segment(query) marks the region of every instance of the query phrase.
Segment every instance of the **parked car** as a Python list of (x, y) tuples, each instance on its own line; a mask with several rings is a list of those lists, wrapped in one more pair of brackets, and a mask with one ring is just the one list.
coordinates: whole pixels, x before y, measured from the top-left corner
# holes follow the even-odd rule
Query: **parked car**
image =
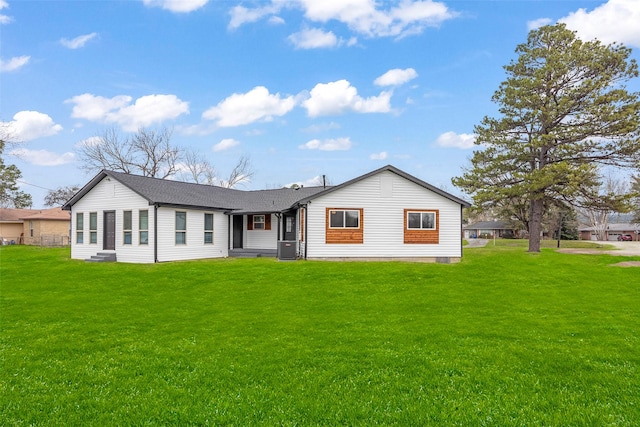
[(631, 235), (627, 234), (622, 234), (624, 235), (619, 235), (617, 238), (618, 241), (631, 241), (633, 240)]

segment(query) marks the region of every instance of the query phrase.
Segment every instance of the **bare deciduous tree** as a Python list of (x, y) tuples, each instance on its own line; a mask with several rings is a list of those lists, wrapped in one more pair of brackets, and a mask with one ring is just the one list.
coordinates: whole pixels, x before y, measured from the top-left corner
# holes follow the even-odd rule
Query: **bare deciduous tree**
[(229, 175), (227, 180), (220, 181), (219, 185), (228, 188), (233, 188), (240, 184), (250, 181), (250, 180), (254, 173), (251, 165), (250, 158), (246, 156), (241, 156)]
[(122, 136), (114, 127), (106, 130), (98, 137), (96, 142), (88, 142), (81, 146), (79, 155), (82, 162), (81, 168), (90, 173), (94, 173), (102, 169), (106, 169), (128, 173), (135, 173), (146, 176), (165, 179), (176, 174), (176, 165), (180, 157), (180, 150), (171, 144), (172, 131), (166, 128), (158, 130), (144, 129), (139, 129), (137, 133), (131, 136)]
[(216, 185), (216, 172), (213, 166), (202, 154), (193, 150), (186, 150), (183, 156), (183, 160), (180, 164), (181, 171), (178, 178), (183, 181), (194, 182), (199, 184)]

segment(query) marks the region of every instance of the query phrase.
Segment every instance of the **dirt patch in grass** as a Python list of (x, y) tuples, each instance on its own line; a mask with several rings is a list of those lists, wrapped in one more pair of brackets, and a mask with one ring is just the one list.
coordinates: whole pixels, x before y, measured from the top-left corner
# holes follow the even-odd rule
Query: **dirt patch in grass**
[(625, 261), (627, 262), (622, 262), (614, 264), (611, 264), (611, 266), (622, 267), (640, 267), (640, 261)]

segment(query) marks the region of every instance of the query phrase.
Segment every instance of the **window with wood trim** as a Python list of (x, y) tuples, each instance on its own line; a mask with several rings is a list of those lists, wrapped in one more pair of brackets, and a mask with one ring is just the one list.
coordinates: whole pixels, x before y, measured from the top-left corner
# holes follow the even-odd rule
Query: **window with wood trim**
[(258, 215), (247, 215), (247, 230), (271, 230), (271, 214), (260, 214)]
[(439, 244), (439, 210), (411, 209), (404, 209), (404, 244)]
[(362, 244), (364, 240), (363, 208), (326, 208), (326, 231), (325, 240), (327, 244)]

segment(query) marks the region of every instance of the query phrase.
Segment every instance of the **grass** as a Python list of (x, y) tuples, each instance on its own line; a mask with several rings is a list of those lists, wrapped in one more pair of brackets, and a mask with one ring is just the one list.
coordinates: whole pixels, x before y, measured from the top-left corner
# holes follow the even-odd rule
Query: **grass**
[(233, 259), (144, 265), (90, 264), (69, 259), (67, 250), (12, 246), (0, 248), (0, 359), (0, 416), (4, 425), (404, 425), (551, 425), (640, 426), (640, 282), (638, 269), (611, 267), (611, 263), (639, 258), (562, 254), (546, 248), (539, 254), (526, 253), (520, 241), (499, 241), (495, 247), (466, 249), (463, 262), (453, 265), (383, 263), (280, 262), (270, 259)]

